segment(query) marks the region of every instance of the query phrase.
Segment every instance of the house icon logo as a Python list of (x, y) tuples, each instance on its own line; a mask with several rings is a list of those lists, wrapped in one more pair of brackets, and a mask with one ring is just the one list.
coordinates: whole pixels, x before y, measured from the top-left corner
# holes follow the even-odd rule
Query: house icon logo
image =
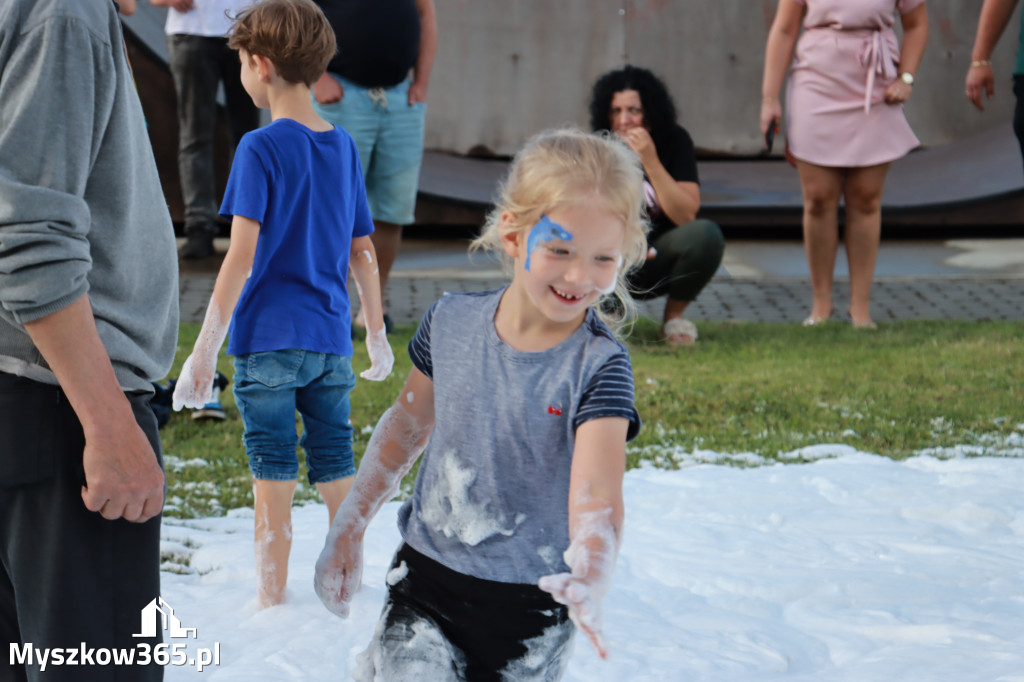
[(174, 614), (174, 609), (159, 596), (141, 610), (141, 632), (133, 635), (133, 637), (142, 637), (151, 638), (157, 636), (156, 617), (158, 613), (162, 622), (161, 630), (167, 631), (169, 638), (187, 638), (190, 632), (193, 639), (197, 638), (197, 628), (183, 628), (180, 621)]

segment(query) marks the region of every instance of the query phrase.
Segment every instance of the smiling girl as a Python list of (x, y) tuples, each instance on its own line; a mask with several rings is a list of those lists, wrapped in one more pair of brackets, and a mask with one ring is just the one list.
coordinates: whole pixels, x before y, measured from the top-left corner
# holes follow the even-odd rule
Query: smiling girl
[(329, 610), (344, 617), (361, 580), (363, 535), (371, 518), (392, 495), (420, 452), (425, 449), (413, 494), (398, 514), (403, 540), (388, 575), (389, 593), (377, 630), (354, 678), (454, 680), (557, 680), (566, 669), (575, 625), (582, 629), (603, 658), (607, 650), (601, 631), (600, 603), (609, 586), (619, 545), (623, 519), (622, 487), (626, 441), (636, 435), (641, 422), (633, 404), (633, 377), (628, 353), (593, 307), (604, 295), (625, 295), (623, 276), (644, 259), (643, 174), (635, 155), (620, 141), (572, 130), (546, 132), (530, 141), (514, 161), (498, 207), (492, 214), (477, 247), (502, 251), (512, 266), (512, 283), (497, 291), (446, 295), (428, 310), (409, 348), (414, 367), (397, 401), (382, 417), (372, 436), (351, 493), (339, 511), (316, 567), (316, 591)]

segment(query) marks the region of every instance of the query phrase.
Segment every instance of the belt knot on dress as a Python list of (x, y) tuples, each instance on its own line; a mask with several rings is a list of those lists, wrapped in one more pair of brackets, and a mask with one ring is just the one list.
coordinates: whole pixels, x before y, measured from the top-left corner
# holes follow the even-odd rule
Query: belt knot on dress
[(867, 72), (864, 105), (865, 114), (870, 112), (873, 89), (876, 75), (888, 81), (896, 78), (896, 55), (894, 55), (889, 41), (884, 39), (883, 29), (872, 30), (865, 38), (858, 55), (858, 59)]

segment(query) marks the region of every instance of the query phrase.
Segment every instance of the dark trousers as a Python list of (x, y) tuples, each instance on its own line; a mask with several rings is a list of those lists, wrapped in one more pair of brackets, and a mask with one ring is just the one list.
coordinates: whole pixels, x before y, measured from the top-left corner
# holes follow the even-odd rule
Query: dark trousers
[[(0, 372), (0, 641), (33, 645), (34, 650), (79, 648), (136, 649), (140, 643), (159, 644), (162, 637), (140, 639), (142, 609), (159, 595), (160, 516), (142, 524), (105, 520), (97, 513), (87, 510), (81, 497), (84, 438), (79, 421), (60, 388)], [(164, 679), (162, 666), (92, 665), (48, 665), (42, 673), (39, 665), (11, 665), (7, 650), (0, 666), (0, 679), (5, 681), (146, 682)], [(130, 397), (135, 416), (160, 458), (156, 420), (146, 397)]]
[(170, 67), (176, 90), (179, 133), (179, 173), (185, 209), (185, 234), (214, 234), (219, 211), (214, 178), (214, 136), (216, 120), (218, 86), (223, 83), (224, 94), (233, 149), (243, 134), (259, 126), (259, 112), (241, 84), (238, 52), (228, 48), (226, 38), (178, 34), (167, 37)]
[(553, 682), (561, 678), (568, 663), (575, 628), (568, 617), (568, 610), (536, 586), (483, 580), (454, 571), (403, 544), (396, 554), (389, 577), (388, 596), (375, 637), (356, 679), (405, 680), (412, 672), (425, 682), (498, 682), (511, 679), (520, 682)]
[(724, 238), (718, 225), (707, 219), (698, 219), (670, 229), (657, 236), (651, 243), (657, 252), (654, 258), (647, 260), (641, 268), (630, 276), (630, 283), (635, 298), (642, 300), (667, 295), (670, 299), (689, 302), (694, 300), (714, 275), (721, 263), (724, 251)]
[(1013, 90), (1016, 98), (1016, 102), (1013, 119), (1013, 128), (1021, 149), (1022, 157), (1022, 162), (1024, 162), (1024, 74), (1015, 74), (1013, 77)]

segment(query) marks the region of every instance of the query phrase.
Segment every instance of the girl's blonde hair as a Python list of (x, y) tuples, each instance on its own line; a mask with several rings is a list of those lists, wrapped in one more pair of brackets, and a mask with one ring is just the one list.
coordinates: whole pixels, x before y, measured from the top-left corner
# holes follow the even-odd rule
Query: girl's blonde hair
[[(643, 186), (643, 171), (637, 155), (623, 143), (609, 134), (589, 134), (577, 128), (561, 128), (542, 132), (530, 139), (514, 158), (506, 178), (501, 185), (498, 204), (488, 216), (481, 235), (471, 243), (471, 248), (501, 253), (508, 271), (512, 263), (500, 244), (503, 233), (528, 231), (544, 215), (560, 207), (582, 203), (598, 203), (600, 207), (619, 218), (625, 226), (622, 254), (623, 262), (618, 272), (614, 291), (601, 299), (595, 307), (599, 316), (616, 331), (635, 316), (636, 308), (626, 284), (626, 275), (645, 261), (647, 250), (646, 234), (648, 229)], [(512, 219), (506, 222), (501, 219), (506, 212)]]

